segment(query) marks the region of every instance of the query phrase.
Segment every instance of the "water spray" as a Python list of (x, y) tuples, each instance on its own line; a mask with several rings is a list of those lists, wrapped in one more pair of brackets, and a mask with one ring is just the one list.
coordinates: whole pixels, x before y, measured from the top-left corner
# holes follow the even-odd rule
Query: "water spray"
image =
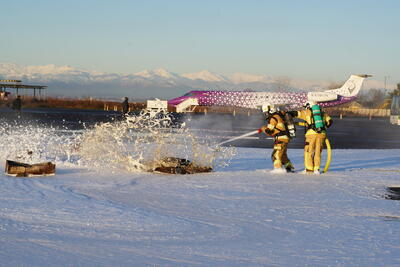
[[(252, 131), (239, 136), (237, 136), (222, 142), (216, 145), (219, 146), (220, 146), (224, 144), (232, 142), (236, 140), (251, 136), (259, 133), (259, 130), (254, 130), (256, 131)], [(268, 138), (266, 139), (274, 139), (270, 137)]]
[(48, 127), (31, 124), (16, 125), (0, 121), (1, 132), (0, 137), (3, 141), (0, 145), (0, 162), (7, 160), (21, 161), (31, 164), (45, 161), (49, 161), (64, 165), (84, 167), (95, 171), (128, 172), (141, 172), (154, 171), (162, 162), (163, 166), (176, 162), (170, 159), (180, 159), (184, 161), (178, 161), (179, 165), (187, 167), (191, 161), (190, 172), (196, 167), (203, 166), (213, 168), (227, 166), (235, 153), (235, 148), (229, 147), (220, 148), (220, 153), (214, 153), (215, 139), (208, 136), (198, 136), (183, 124), (178, 124), (171, 113), (165, 111), (159, 112), (143, 111), (139, 114), (128, 116), (124, 120), (96, 124), (92, 127), (86, 127), (79, 131), (72, 131), (65, 127), (59, 128)]

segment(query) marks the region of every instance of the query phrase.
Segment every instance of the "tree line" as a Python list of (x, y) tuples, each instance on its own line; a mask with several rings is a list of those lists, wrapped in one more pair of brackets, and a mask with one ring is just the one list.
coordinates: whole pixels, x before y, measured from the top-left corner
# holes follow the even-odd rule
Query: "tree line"
[(388, 93), (388, 92), (382, 89), (371, 89), (367, 91), (361, 91), (358, 96), (356, 101), (363, 106), (367, 108), (375, 108), (379, 107), (386, 99), (390, 104), (390, 102), (394, 95), (400, 95), (400, 83), (397, 83), (397, 88), (394, 90)]

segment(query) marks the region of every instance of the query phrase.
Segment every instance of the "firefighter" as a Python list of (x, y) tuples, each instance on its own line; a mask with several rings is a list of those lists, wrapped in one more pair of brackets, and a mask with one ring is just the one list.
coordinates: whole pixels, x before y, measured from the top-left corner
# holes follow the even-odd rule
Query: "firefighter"
[(309, 102), (304, 105), (305, 109), (303, 110), (290, 112), (293, 117), (296, 117), (304, 121), (299, 124), (305, 127), (306, 130), (305, 137), (304, 158), (305, 172), (310, 173), (320, 174), (321, 156), (326, 137), (326, 131), (332, 124), (332, 120), (330, 116), (323, 112), (319, 105), (313, 102)]
[(15, 111), (20, 112), (22, 107), (22, 100), (20, 95), (18, 95), (16, 99), (12, 102), (12, 109), (17, 110)]
[(126, 114), (127, 116), (129, 112), (129, 106), (128, 97), (124, 97), (124, 101), (122, 103), (122, 114), (125, 118)]
[(269, 104), (266, 104), (262, 106), (263, 112), (267, 114), (267, 125), (263, 126), (259, 129), (259, 132), (263, 132), (268, 135), (274, 137), (274, 144), (273, 151), (271, 157), (273, 164), (274, 168), (272, 172), (277, 173), (294, 172), (294, 167), (289, 159), (287, 155), (287, 147), (290, 140), (290, 136), (285, 118), (285, 111), (281, 110), (273, 105)]

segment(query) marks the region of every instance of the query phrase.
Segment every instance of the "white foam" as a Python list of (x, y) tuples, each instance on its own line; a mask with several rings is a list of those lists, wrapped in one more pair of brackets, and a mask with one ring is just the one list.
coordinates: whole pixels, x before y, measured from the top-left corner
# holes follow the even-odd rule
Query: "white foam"
[(8, 159), (32, 163), (43, 161), (53, 161), (73, 164), (91, 169), (134, 172), (151, 171), (160, 159), (167, 157), (177, 157), (187, 159), (198, 165), (211, 167), (228, 165), (229, 161), (236, 151), (232, 148), (220, 147), (216, 150), (216, 143), (210, 138), (199, 137), (184, 125), (178, 126), (174, 125), (172, 116), (166, 112), (157, 112), (143, 111), (139, 115), (129, 116), (125, 120), (104, 123), (100, 123), (90, 128), (86, 128), (82, 131), (72, 131), (65, 129), (48, 128), (31, 125), (19, 125), (3, 123), (2, 128), (0, 148), (2, 152), (2, 160)]

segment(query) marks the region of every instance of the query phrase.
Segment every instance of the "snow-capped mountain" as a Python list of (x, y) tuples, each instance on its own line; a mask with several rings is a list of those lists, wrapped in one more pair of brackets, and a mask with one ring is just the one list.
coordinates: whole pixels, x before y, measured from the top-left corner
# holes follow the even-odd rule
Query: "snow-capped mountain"
[(230, 80), (224, 76), (220, 74), (215, 73), (207, 70), (204, 70), (199, 72), (193, 73), (187, 73), (180, 75), (191, 80), (200, 80), (208, 82), (230, 82)]
[[(138, 97), (172, 97), (186, 92), (192, 90), (213, 89), (218, 90), (240, 90), (250, 87), (246, 82), (254, 82), (258, 79), (249, 79), (250, 75), (240, 79), (236, 77), (240, 74), (236, 74), (232, 80), (224, 75), (205, 70), (195, 73), (177, 74), (161, 68), (152, 70), (145, 70), (138, 72), (124, 75), (115, 73), (109, 73), (85, 70), (71, 67), (72, 66), (58, 66), (53, 64), (36, 66), (25, 66), (12, 63), (0, 63), (0, 78), (7, 79), (21, 79), (25, 83), (43, 84), (48, 85), (48, 94), (65, 95), (90, 95), (95, 94), (100, 96), (127, 95), (134, 95)], [(267, 83), (251, 84), (256, 89), (267, 89), (270, 85)]]
[[(46, 65), (30, 66), (25, 66), (12, 63), (0, 63), (0, 75), (15, 76), (15, 77), (22, 76), (29, 77), (41, 75), (54, 75), (63, 74), (78, 75), (84, 73), (89, 73), (86, 71), (82, 71), (74, 68), (70, 66), (57, 66), (53, 64)], [(95, 74), (95, 72), (90, 72), (90, 74)]]
[(236, 84), (245, 83), (260, 82), (269, 83), (273, 82), (273, 78), (269, 76), (263, 75), (258, 75), (243, 73), (235, 73), (229, 76), (231, 82), (235, 83)]
[[(260, 90), (309, 90), (325, 88), (329, 85), (329, 82), (319, 81), (319, 82), (296, 80), (292, 80), (286, 77), (274, 77), (266, 75), (259, 75), (243, 73), (235, 73), (228, 75), (224, 75), (206, 70), (194, 73), (177, 74), (161, 68), (152, 70), (143, 70), (143, 71), (124, 75), (122, 74), (91, 71), (76, 68), (69, 66), (58, 66), (53, 64), (33, 66), (27, 66), (11, 63), (0, 63), (0, 79), (20, 79), (26, 84), (30, 83), (48, 85), (48, 95), (85, 96), (128, 96), (140, 98), (156, 97), (165, 98), (173, 97), (191, 90), (241, 90), (245, 89)], [(370, 81), (371, 84), (378, 85), (377, 81)]]
[(162, 79), (177, 80), (181, 78), (179, 74), (173, 73), (161, 68), (153, 70), (146, 70), (139, 72), (133, 74), (136, 76), (154, 80), (155, 79)]

